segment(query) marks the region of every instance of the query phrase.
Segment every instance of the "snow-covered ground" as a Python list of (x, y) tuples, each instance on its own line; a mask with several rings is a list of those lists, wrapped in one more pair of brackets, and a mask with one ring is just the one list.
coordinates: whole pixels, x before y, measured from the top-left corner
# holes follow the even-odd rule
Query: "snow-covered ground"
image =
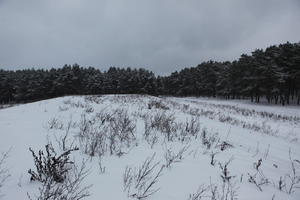
[[(34, 162), (29, 147), (35, 151), (44, 150), (46, 144), (51, 143), (57, 152), (63, 152), (62, 141), (66, 135), (66, 149), (78, 146), (79, 150), (72, 153), (71, 157), (78, 166), (84, 161), (89, 172), (86, 178), (82, 182), (82, 187), (92, 185), (88, 188), (90, 195), (85, 199), (96, 200), (101, 199), (110, 200), (137, 199), (146, 189), (152, 178), (161, 171), (156, 181), (148, 191), (157, 191), (146, 199), (165, 200), (184, 200), (215, 199), (226, 199), (257, 200), (273, 199), (277, 200), (294, 199), (300, 199), (300, 108), (295, 106), (276, 106), (251, 104), (243, 101), (229, 101), (209, 99), (140, 96), (134, 95), (107, 95), (105, 96), (84, 96), (64, 97), (26, 104), (0, 110), (0, 153), (8, 152), (8, 157), (0, 167), (8, 169), (10, 176), (2, 185), (0, 179), (0, 198), (9, 200), (28, 199), (28, 193), (32, 199), (37, 199), (38, 191), (42, 184), (36, 181), (31, 183), (27, 170), (31, 169), (35, 170)], [(145, 160), (153, 158), (151, 163), (154, 167), (148, 178), (144, 180), (144, 187), (136, 183), (134, 174), (137, 169), (142, 166)], [(97, 145), (92, 148), (96, 141)]]

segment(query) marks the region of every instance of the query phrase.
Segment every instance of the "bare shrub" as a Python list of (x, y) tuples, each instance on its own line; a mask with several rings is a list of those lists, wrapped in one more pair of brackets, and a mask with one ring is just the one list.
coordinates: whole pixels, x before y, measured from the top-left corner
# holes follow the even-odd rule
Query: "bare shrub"
[(79, 101), (75, 102), (74, 102), (71, 101), (71, 105), (70, 103), (71, 107), (76, 108), (84, 108), (85, 106), (86, 105)]
[[(291, 171), (290, 173), (285, 175), (285, 178), (282, 185), (286, 188), (286, 192), (289, 194), (292, 194), (295, 190), (296, 189), (300, 189), (300, 176), (298, 171), (300, 162), (297, 160), (293, 160), (291, 154), (291, 148), (289, 151), (289, 158), (291, 165)], [(297, 168), (297, 164), (298, 162), (298, 166)]]
[[(260, 174), (258, 173), (256, 173), (252, 175), (248, 173), (248, 179), (249, 183), (253, 183), (261, 192), (263, 191), (262, 188), (262, 186), (267, 184), (269, 183), (268, 179), (264, 178), (266, 177), (260, 176)], [(257, 175), (259, 174), (259, 176)]]
[(94, 103), (99, 104), (103, 103), (104, 99), (101, 95), (95, 95), (91, 96), (86, 96), (85, 95), (84, 100), (89, 103)]
[(37, 154), (30, 148), (29, 147), (30, 153), (31, 151), (33, 157), (36, 170), (36, 172), (29, 168), (28, 173), (31, 175), (30, 180), (33, 181), (37, 181), (45, 183), (49, 179), (54, 179), (52, 180), (58, 183), (64, 182), (66, 175), (71, 168), (71, 166), (73, 163), (70, 159), (70, 153), (79, 149), (77, 148), (71, 149), (66, 151), (61, 154), (57, 155), (56, 151), (54, 149), (51, 144), (47, 144), (45, 147), (46, 151), (45, 154), (41, 149)]
[(48, 129), (61, 129), (59, 130), (63, 129), (63, 124), (60, 120), (56, 118), (52, 118), (48, 123)]
[(122, 109), (116, 109), (109, 122), (109, 131), (107, 132), (108, 146), (111, 155), (115, 154), (119, 156), (123, 155), (125, 153), (122, 148), (129, 148), (133, 143), (136, 139), (134, 132), (135, 132), (136, 126), (134, 122), (129, 116), (126, 110)]
[(144, 137), (145, 139), (149, 137), (153, 128), (152, 125), (151, 121), (146, 119), (147, 117), (146, 115), (144, 118)]
[(203, 185), (201, 185), (196, 192), (190, 194), (187, 200), (200, 200), (206, 197), (207, 197), (207, 195), (208, 187)]
[(298, 124), (300, 120), (299, 117), (295, 116), (290, 116), (279, 114), (263, 111), (257, 111), (252, 109), (242, 108), (237, 106), (231, 105), (226, 105), (218, 104), (203, 102), (193, 101), (193, 103), (195, 103), (199, 105), (202, 105), (206, 107), (211, 107), (218, 108), (221, 112), (219, 113), (230, 112), (228, 113), (239, 114), (247, 117), (252, 116), (258, 116), (262, 118), (266, 118), (270, 120), (281, 121), (290, 121), (296, 124)]
[(151, 101), (148, 103), (148, 109), (157, 108), (155, 109), (169, 110), (169, 107), (163, 104), (162, 101), (153, 101), (155, 100)]
[(203, 200), (201, 199), (210, 200), (237, 200), (238, 194), (237, 195), (238, 188), (236, 185), (236, 183), (224, 183), (221, 185), (209, 183), (211, 184), (209, 186), (201, 185), (197, 191), (193, 193), (191, 193), (187, 199), (188, 200)]
[[(230, 172), (228, 168), (230, 163), (232, 162), (233, 158), (230, 158), (227, 162), (223, 163), (219, 163), (219, 167), (221, 170), (221, 174), (220, 176), (222, 180), (221, 190), (222, 191), (217, 193), (219, 193), (219, 197), (217, 197), (221, 200), (231, 200), (236, 199), (237, 195), (237, 189), (236, 184), (237, 182), (233, 180), (237, 177), (236, 176), (230, 175)], [(215, 188), (217, 188), (216, 186)]]
[(201, 133), (201, 137), (202, 145), (208, 150), (212, 148), (212, 147), (217, 145), (220, 139), (219, 138), (217, 133), (208, 133), (208, 131), (204, 128)]
[(224, 115), (220, 115), (218, 119), (219, 121), (225, 123), (223, 122), (233, 123), (234, 119), (228, 115), (226, 115), (222, 114)]
[(221, 170), (221, 175), (220, 175), (222, 179), (223, 183), (226, 182), (231, 182), (229, 181), (233, 178), (235, 178), (235, 176), (231, 176), (229, 171), (228, 168), (229, 164), (232, 162), (232, 158), (230, 159), (226, 162), (222, 164), (223, 163), (219, 163), (219, 166)]
[(99, 173), (101, 174), (105, 173), (106, 169), (107, 168), (103, 165), (102, 160), (102, 159), (100, 156), (98, 162), (99, 169)]
[(71, 103), (71, 99), (66, 99), (68, 100), (64, 100), (63, 103), (66, 105), (70, 105)]
[(263, 157), (265, 161), (268, 157), (270, 149), (270, 144), (268, 144), (268, 146), (264, 153), (264, 156)]
[(229, 160), (224, 163), (219, 163), (219, 168), (221, 169), (221, 173), (220, 175), (222, 182), (222, 184), (220, 185), (214, 184), (210, 184), (210, 190), (211, 196), (210, 196), (212, 200), (232, 200), (236, 199), (237, 195), (237, 191), (238, 189), (236, 185), (237, 182), (234, 180), (236, 177), (237, 176), (230, 175), (230, 172), (228, 168), (233, 159), (234, 158), (230, 158)]
[(172, 141), (176, 135), (177, 128), (177, 124), (176, 124), (174, 115), (172, 114), (166, 114), (166, 112), (158, 112), (152, 117), (151, 118), (151, 128), (159, 131), (162, 132), (167, 141)]
[(69, 107), (64, 105), (63, 106), (59, 106), (59, 109), (58, 110), (62, 112), (70, 110), (69, 109)]
[(70, 140), (69, 136), (70, 134), (70, 129), (74, 127), (75, 127), (76, 123), (75, 123), (71, 120), (70, 120), (65, 128), (65, 131), (63, 135), (59, 134), (58, 137), (55, 133), (54, 135), (56, 142), (58, 145), (60, 149), (60, 150), (65, 151), (68, 149), (72, 149), (74, 145), (75, 140)]
[(229, 148), (232, 148), (233, 146), (233, 145), (226, 141), (222, 141), (221, 143), (216, 146), (219, 147), (221, 151), (223, 151)]
[(214, 184), (210, 184), (210, 191), (208, 195), (209, 199), (214, 200), (237, 200), (238, 194), (237, 192), (239, 188), (238, 187), (235, 181), (234, 183), (231, 182), (223, 182), (222, 185)]
[(86, 113), (90, 113), (94, 112), (94, 108), (89, 104), (86, 104), (85, 107), (85, 111)]
[(180, 136), (179, 140), (182, 141), (184, 141), (191, 138), (192, 137), (197, 137), (200, 132), (201, 127), (200, 124), (199, 119), (195, 117), (193, 117), (189, 120), (186, 120), (186, 122), (181, 124), (180, 125)]
[(143, 137), (148, 144), (149, 144), (152, 149), (156, 143), (157, 143), (159, 138), (157, 134), (157, 131), (152, 129), (151, 124), (152, 123), (148, 120), (144, 120), (144, 133)]
[(286, 186), (286, 185), (283, 181), (282, 177), (280, 175), (280, 178), (278, 182), (278, 188), (281, 192)]
[(162, 174), (163, 168), (164, 170), (164, 165), (160, 165), (160, 162), (154, 162), (155, 154), (154, 154), (150, 157), (146, 158), (146, 159), (141, 166), (137, 168), (127, 167), (126, 168), (123, 177), (123, 181), (124, 191), (126, 191), (127, 192), (129, 197), (139, 199), (145, 199), (157, 192), (160, 189), (155, 186), (159, 179), (159, 178)]
[(6, 165), (6, 161), (8, 157), (9, 153), (9, 151), (5, 152), (0, 155), (0, 198), (4, 195), (1, 195), (1, 188), (2, 188), (4, 184), (10, 176), (8, 168), (4, 165)]
[(221, 174), (222, 182), (221, 184), (213, 183), (210, 182), (209, 186), (201, 185), (197, 191), (193, 193), (190, 194), (187, 200), (199, 200), (203, 199), (210, 200), (237, 200), (238, 194), (237, 192), (238, 190), (237, 182), (234, 180), (236, 176), (229, 176), (224, 174), (228, 173), (228, 166), (231, 161), (229, 161), (224, 164), (219, 164), (223, 167), (220, 168), (222, 169)]
[(171, 148), (167, 148), (165, 153), (164, 156), (166, 163), (165, 167), (170, 168), (172, 164), (179, 162), (181, 162), (183, 160), (184, 156), (183, 154), (188, 150), (189, 146), (186, 146), (182, 147), (179, 151), (175, 153), (173, 149)]
[(108, 150), (111, 155), (114, 154), (120, 156), (124, 154), (125, 152), (124, 148), (129, 148), (133, 143), (136, 140), (135, 133), (136, 126), (133, 119), (129, 117), (127, 111), (123, 109), (115, 109), (112, 114), (104, 112), (98, 113), (94, 116), (88, 118), (85, 114), (81, 116), (81, 120), (79, 126), (79, 130), (80, 130), (78, 135), (81, 147), (83, 147), (85, 153), (91, 156), (103, 156)]
[(262, 159), (259, 159), (258, 161), (253, 164), (253, 168), (255, 169), (255, 173), (252, 174), (248, 173), (248, 181), (249, 183), (253, 183), (261, 192), (263, 191), (262, 188), (263, 185), (266, 185), (270, 183), (268, 179), (267, 179), (263, 173), (263, 172), (260, 168), (262, 164)]
[(218, 152), (211, 151), (210, 155), (211, 159), (210, 164), (213, 166), (215, 166), (216, 160), (215, 161), (215, 156), (220, 152), (216, 151)]
[(112, 130), (112, 135), (114, 135), (118, 136), (119, 139), (121, 143), (127, 142), (128, 147), (132, 141), (135, 140), (134, 129), (135, 131), (136, 126), (132, 119), (131, 120), (126, 110), (116, 110), (115, 114), (113, 118), (110, 122), (111, 132)]
[(199, 133), (200, 129), (200, 123), (198, 118), (193, 117), (190, 119), (191, 120), (186, 122), (185, 130), (188, 134), (189, 132), (189, 135), (195, 136)]
[(89, 189), (92, 185), (86, 186), (82, 186), (82, 183), (88, 174), (88, 170), (86, 170), (86, 168), (85, 161), (83, 161), (80, 167), (78, 167), (74, 164), (71, 169), (66, 172), (64, 180), (60, 182), (55, 181), (53, 177), (48, 177), (39, 188), (38, 194), (33, 198), (30, 194), (26, 194), (30, 200), (36, 199), (37, 200), (78, 200), (83, 199), (89, 196), (90, 196)]
[[(266, 134), (276, 136), (278, 135), (278, 130), (274, 130), (270, 125), (267, 125), (265, 121), (260, 124), (256, 123), (252, 123), (238, 119), (238, 118), (228, 115), (220, 114), (223, 112), (217, 112), (210, 109), (207, 109), (191, 108), (187, 110), (182, 109), (183, 112), (189, 114), (193, 116), (203, 116), (213, 120), (217, 120), (223, 123), (227, 123), (236, 126), (244, 127), (243, 128), (252, 130)], [(193, 102), (197, 104), (199, 103), (197, 102)]]
[(81, 145), (84, 149), (84, 153), (92, 157), (97, 155), (100, 156), (104, 155), (106, 151), (107, 147), (106, 146), (106, 137), (103, 133), (103, 132), (108, 129), (104, 129), (102, 130), (92, 129), (89, 133), (84, 136), (86, 137), (82, 137), (80, 141)]
[(83, 114), (82, 116), (81, 114), (81, 119), (79, 125), (79, 137), (86, 137), (84, 136), (88, 135), (88, 133), (90, 129), (95, 122), (96, 121), (88, 120), (85, 114)]
[(96, 115), (96, 119), (94, 119), (90, 120), (86, 118), (86, 115), (82, 115), (79, 127), (79, 131), (80, 130), (78, 135), (81, 148), (83, 149), (84, 153), (89, 155), (90, 156), (97, 156), (95, 155), (101, 156), (105, 154), (107, 148), (106, 145), (106, 132), (108, 131), (108, 127), (106, 125), (104, 120), (100, 118), (99, 113)]

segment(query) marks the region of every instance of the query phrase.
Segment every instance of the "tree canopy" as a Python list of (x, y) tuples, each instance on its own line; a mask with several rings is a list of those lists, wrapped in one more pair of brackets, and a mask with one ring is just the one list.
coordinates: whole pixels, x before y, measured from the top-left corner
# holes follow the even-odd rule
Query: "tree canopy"
[(6, 70), (0, 69), (0, 103), (19, 102), (26, 102), (68, 95), (105, 94), (140, 94), (161, 95), (184, 96), (197, 96), (220, 97), (229, 99), (244, 98), (250, 98), (252, 101), (259, 102), (261, 98), (266, 98), (269, 103), (279, 103), (283, 105), (288, 104), (292, 101), (296, 102), (300, 105), (300, 43), (288, 43), (268, 47), (264, 50), (258, 49), (253, 52), (249, 55), (244, 54), (238, 59), (234, 61), (219, 62), (213, 61), (204, 62), (195, 67), (185, 68), (178, 72), (174, 72), (168, 76), (157, 76), (151, 71), (144, 69), (120, 68), (112, 67), (103, 72), (92, 67), (84, 68), (77, 64), (71, 65), (66, 65), (58, 69), (53, 68), (49, 70), (43, 69)]

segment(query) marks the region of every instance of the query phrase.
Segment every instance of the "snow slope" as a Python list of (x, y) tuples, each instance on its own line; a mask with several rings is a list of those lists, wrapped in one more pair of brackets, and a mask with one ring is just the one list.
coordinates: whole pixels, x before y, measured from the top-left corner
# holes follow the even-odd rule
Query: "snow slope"
[[(30, 182), (30, 177), (27, 171), (34, 168), (32, 156), (28, 148), (30, 147), (36, 151), (44, 148), (47, 143), (51, 142), (56, 149), (60, 149), (59, 142), (66, 132), (70, 123), (68, 138), (69, 146), (72, 142), (81, 149), (72, 154), (77, 164), (84, 159), (90, 172), (82, 184), (92, 186), (89, 190), (91, 195), (85, 199), (91, 200), (102, 199), (111, 200), (134, 199), (132, 190), (124, 190), (123, 180), (126, 167), (136, 168), (142, 165), (145, 159), (155, 154), (154, 160), (159, 162), (157, 168), (164, 165), (162, 173), (154, 187), (160, 190), (147, 198), (158, 200), (179, 200), (188, 199), (200, 188), (206, 188), (202, 199), (211, 199), (213, 188), (217, 188), (218, 199), (222, 199), (222, 172), (221, 167), (229, 160), (228, 168), (230, 179), (230, 187), (236, 199), (248, 200), (257, 199), (295, 199), (299, 199), (300, 189), (295, 188), (289, 193), (291, 182), (287, 175), (293, 176), (291, 163), (295, 163), (295, 178), (300, 177), (300, 109), (296, 107), (284, 107), (264, 105), (255, 105), (243, 102), (190, 98), (157, 97), (129, 95), (107, 95), (86, 97), (76, 96), (59, 98), (21, 105), (0, 110), (0, 152), (5, 152), (9, 150), (9, 156), (5, 164), (11, 175), (0, 189), (0, 193), (4, 194), (1, 199), (13, 200), (18, 199), (27, 199), (27, 192), (34, 198), (41, 184), (37, 182)], [(119, 143), (111, 156), (108, 146), (103, 154), (92, 157), (86, 154), (85, 147), (87, 140), (79, 137), (85, 122), (107, 135), (111, 129), (99, 125), (99, 119), (106, 114), (116, 118), (126, 115), (134, 126), (133, 135), (129, 143)], [(182, 156), (168, 166), (166, 156), (178, 153), (183, 150)], [(165, 122), (163, 129), (147, 127), (154, 125), (154, 121), (158, 122)], [(278, 184), (281, 177), (286, 186), (280, 190)], [(248, 180), (253, 177), (257, 184), (264, 183), (260, 186)], [(214, 153), (214, 165), (210, 164)], [(261, 158), (261, 165), (255, 168)], [(145, 137), (147, 129), (150, 135)]]

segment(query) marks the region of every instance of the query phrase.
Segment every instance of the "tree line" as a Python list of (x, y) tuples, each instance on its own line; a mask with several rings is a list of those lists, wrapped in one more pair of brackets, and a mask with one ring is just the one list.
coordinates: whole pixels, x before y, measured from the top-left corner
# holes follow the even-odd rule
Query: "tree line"
[(281, 104), (284, 105), (293, 102), (300, 104), (300, 43), (288, 43), (268, 47), (264, 50), (258, 49), (253, 52), (249, 55), (244, 54), (237, 60), (230, 62), (220, 62), (212, 61), (204, 62), (195, 67), (185, 68), (178, 72), (178, 70), (167, 76), (157, 76), (152, 72), (142, 68), (138, 69), (110, 67), (107, 71), (102, 72), (98, 69), (91, 67), (86, 68), (82, 67), (77, 64), (71, 65), (67, 65), (58, 69), (53, 68), (49, 70), (45, 69), (28, 69), (12, 71), (0, 69), (0, 103), (6, 103), (27, 102), (68, 95), (107, 94), (140, 94), (161, 95), (184, 96), (198, 96), (219, 97), (229, 99), (235, 99), (248, 98), (255, 102), (260, 102), (261, 98), (266, 98), (269, 103)]

